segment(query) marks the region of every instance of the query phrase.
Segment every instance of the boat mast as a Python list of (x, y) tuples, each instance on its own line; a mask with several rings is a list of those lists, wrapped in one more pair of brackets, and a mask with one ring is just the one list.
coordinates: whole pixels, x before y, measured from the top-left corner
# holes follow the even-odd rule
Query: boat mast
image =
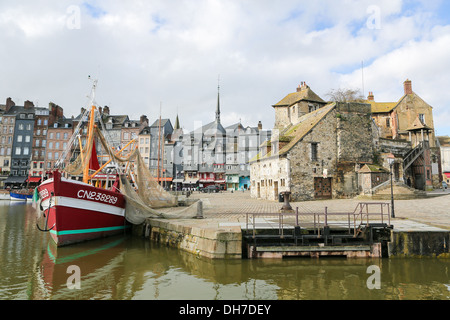
[[(89, 123), (88, 131), (88, 135), (86, 143), (86, 146), (91, 146), (91, 150), (89, 151), (92, 151), (92, 146), (94, 135), (95, 110), (96, 109), (95, 104), (95, 92), (98, 80), (94, 80), (94, 83), (91, 91), (90, 102), (91, 107)], [(88, 183), (90, 179), (89, 172), (89, 164), (92, 154), (93, 153), (89, 152), (86, 156), (86, 160), (84, 163), (83, 177), (83, 181), (84, 183)], [(82, 147), (80, 144), (80, 148)]]
[(157, 179), (158, 185), (160, 182), (160, 160), (161, 136), (161, 102), (160, 105), (160, 109), (159, 126), (158, 143), (158, 158)]
[[(86, 143), (87, 146), (91, 146), (93, 142), (93, 138), (94, 136), (93, 131), (94, 127), (95, 115), (95, 109), (96, 109), (94, 105), (92, 105), (91, 108), (90, 120), (89, 122), (88, 135)], [(86, 155), (86, 160), (84, 164), (83, 181), (84, 183), (88, 183), (89, 179), (90, 179), (89, 172), (89, 166), (90, 158), (92, 155), (92, 153), (88, 153), (87, 157)], [(92, 151), (92, 146), (91, 149)]]

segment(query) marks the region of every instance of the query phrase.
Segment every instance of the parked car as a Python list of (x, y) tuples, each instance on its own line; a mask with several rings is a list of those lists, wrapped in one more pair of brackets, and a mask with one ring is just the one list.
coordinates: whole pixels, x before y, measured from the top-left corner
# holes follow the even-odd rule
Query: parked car
[(206, 193), (212, 193), (212, 192), (216, 193), (220, 191), (220, 190), (219, 186), (213, 185), (209, 185), (211, 186), (208, 186), (202, 189), (203, 192)]

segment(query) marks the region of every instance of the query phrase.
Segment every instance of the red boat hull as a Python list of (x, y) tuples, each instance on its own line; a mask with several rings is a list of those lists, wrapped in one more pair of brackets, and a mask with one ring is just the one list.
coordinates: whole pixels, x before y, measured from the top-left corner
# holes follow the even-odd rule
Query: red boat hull
[(120, 192), (97, 188), (81, 182), (61, 178), (61, 174), (57, 171), (55, 171), (52, 179), (43, 182), (38, 188), (39, 195), (41, 199), (41, 204), (44, 210), (46, 222), (46, 226), (50, 231), (51, 236), (57, 246), (61, 246), (123, 233), (129, 226), (125, 218), (125, 198)]

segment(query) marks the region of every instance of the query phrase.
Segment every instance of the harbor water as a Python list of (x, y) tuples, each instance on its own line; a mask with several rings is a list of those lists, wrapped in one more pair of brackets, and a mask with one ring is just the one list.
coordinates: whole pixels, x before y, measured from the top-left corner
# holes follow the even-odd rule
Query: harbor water
[[(433, 258), (413, 259), (350, 259), (332, 258), (324, 259), (216, 260), (204, 259), (176, 249), (163, 246), (129, 235), (122, 235), (60, 248), (56, 248), (48, 233), (39, 232), (36, 226), (36, 213), (31, 204), (0, 201), (0, 300), (219, 300), (407, 300), (450, 300), (450, 260)], [(76, 275), (79, 281), (72, 281)]]

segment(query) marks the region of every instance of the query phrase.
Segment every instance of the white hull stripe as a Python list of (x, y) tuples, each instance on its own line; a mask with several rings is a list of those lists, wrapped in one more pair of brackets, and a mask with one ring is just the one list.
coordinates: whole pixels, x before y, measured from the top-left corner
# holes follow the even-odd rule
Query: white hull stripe
[[(51, 197), (51, 207), (61, 207), (59, 206), (94, 211), (121, 216), (125, 216), (125, 209), (116, 206), (85, 200), (59, 196), (57, 197)], [(49, 200), (47, 199), (42, 202), (42, 208), (47, 209), (49, 205)]]

